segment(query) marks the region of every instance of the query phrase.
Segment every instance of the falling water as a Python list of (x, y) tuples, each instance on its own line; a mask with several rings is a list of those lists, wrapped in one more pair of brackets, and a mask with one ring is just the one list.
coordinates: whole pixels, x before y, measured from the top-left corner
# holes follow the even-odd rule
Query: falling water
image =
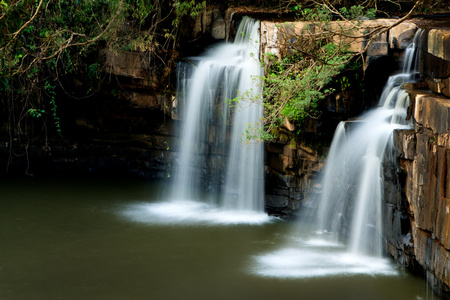
[(245, 16), (239, 25), (234, 43), (224, 43), (212, 48), (203, 56), (189, 58), (188, 62), (178, 63), (176, 116), (180, 119), (180, 133), (179, 155), (176, 161), (176, 171), (173, 175), (170, 187), (166, 188), (161, 202), (149, 203), (137, 203), (129, 208), (126, 213), (127, 217), (139, 222), (164, 225), (204, 225), (208, 226), (244, 224), (262, 224), (274, 220), (264, 212), (263, 144), (245, 141), (244, 133), (250, 126), (256, 130), (260, 129), (259, 123), (263, 114), (261, 98), (260, 78), (263, 73), (259, 60), (259, 22)]
[[(263, 145), (259, 143), (246, 143), (242, 141), (247, 124), (257, 124), (263, 115), (262, 107), (258, 100), (261, 93), (258, 79), (263, 74), (259, 61), (259, 22), (245, 16), (240, 24), (234, 44), (223, 44), (212, 49), (208, 55), (194, 59), (196, 65), (189, 77), (185, 77), (186, 71), (180, 72), (178, 98), (184, 105), (184, 110), (181, 134), (179, 165), (175, 175), (173, 192), (171, 198), (175, 200), (186, 199), (193, 200), (199, 197), (195, 192), (196, 188), (206, 181), (210, 190), (218, 192), (215, 201), (221, 201), (224, 208), (240, 210), (263, 211)], [(240, 98), (238, 102), (233, 102), (231, 112), (229, 99)], [(231, 123), (231, 130), (226, 129)]]
[(409, 100), (408, 93), (401, 88), (402, 84), (413, 79), (415, 68), (414, 64), (415, 58), (413, 53), (416, 48), (419, 31), (412, 45), (407, 49), (402, 73), (390, 77), (382, 93), (379, 106), (354, 121), (341, 122), (336, 129), (320, 184), (321, 188), (320, 200), (311, 195), (308, 205), (312, 207), (314, 203), (319, 203), (316, 216), (317, 222), (316, 226), (303, 224), (296, 228), (295, 235), (291, 236), (283, 249), (255, 257), (254, 273), (263, 276), (291, 278), (303, 278), (340, 275), (371, 274), (395, 275), (396, 271), (386, 259), (382, 257), (382, 232), (383, 166), (395, 163), (392, 153), (393, 149), (393, 130), (411, 128), (411, 123), (406, 119)]
[[(414, 75), (413, 63), (417, 41), (420, 31), (418, 31), (414, 40), (406, 49), (403, 69), (402, 73), (390, 77), (382, 94), (379, 107), (364, 115), (356, 122), (349, 122), (341, 123), (336, 131), (325, 170), (325, 175), (322, 182), (323, 188), (318, 217), (321, 230), (334, 233), (340, 239), (348, 240), (351, 252), (358, 254), (381, 256), (382, 248), (381, 240), (382, 224), (382, 215), (381, 210), (383, 183), (383, 161), (391, 158), (387, 154), (392, 152), (393, 142), (393, 133), (395, 129), (408, 128), (412, 125), (406, 119), (409, 100), (407, 92), (401, 88), (402, 84), (412, 79)], [(395, 164), (392, 160), (389, 164)]]
[[(261, 120), (263, 115), (262, 105), (260, 104), (261, 88), (258, 80), (263, 73), (259, 60), (259, 22), (255, 22), (249, 18), (244, 18), (241, 27), (248, 27), (246, 35), (238, 35), (235, 43), (242, 51), (243, 59), (239, 66), (239, 76), (240, 78), (237, 90), (241, 99), (235, 108), (231, 139), (229, 161), (226, 178), (224, 207), (228, 209), (248, 210), (259, 211), (263, 210), (264, 189), (263, 166), (263, 144), (257, 141), (243, 141), (243, 133), (247, 130), (252, 130), (248, 126), (257, 126)], [(254, 100), (259, 103), (253, 104)]]

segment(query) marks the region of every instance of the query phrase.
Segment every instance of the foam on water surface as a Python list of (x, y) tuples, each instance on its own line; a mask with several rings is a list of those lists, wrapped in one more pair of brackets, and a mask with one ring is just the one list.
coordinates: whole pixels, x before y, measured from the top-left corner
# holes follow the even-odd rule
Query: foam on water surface
[(353, 276), (357, 275), (380, 276), (396, 276), (398, 273), (394, 265), (386, 258), (360, 255), (356, 255), (348, 251), (344, 245), (324, 239), (317, 238), (313, 238), (302, 241), (298, 241), (280, 249), (275, 251), (253, 257), (252, 263), (249, 272), (259, 276), (288, 279), (305, 278), (312, 278), (336, 276)]
[(239, 211), (225, 210), (215, 205), (205, 203), (197, 201), (182, 200), (177, 201), (133, 204), (127, 207), (121, 214), (131, 221), (156, 225), (179, 225), (183, 226), (196, 225), (222, 226), (233, 225), (260, 225), (276, 220), (263, 212), (245, 211)]

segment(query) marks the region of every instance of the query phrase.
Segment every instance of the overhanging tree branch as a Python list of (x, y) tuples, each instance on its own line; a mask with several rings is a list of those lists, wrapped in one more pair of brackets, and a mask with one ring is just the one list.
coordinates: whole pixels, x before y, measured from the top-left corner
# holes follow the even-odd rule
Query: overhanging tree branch
[[(4, 48), (5, 48), (9, 46), (17, 37), (36, 17), (38, 14), (43, 3), (43, 0), (40, 0), (38, 7), (37, 6), (36, 11), (33, 15), (19, 30), (12, 34), (12, 38), (11, 39)], [(0, 48), (1, 51), (3, 48)]]

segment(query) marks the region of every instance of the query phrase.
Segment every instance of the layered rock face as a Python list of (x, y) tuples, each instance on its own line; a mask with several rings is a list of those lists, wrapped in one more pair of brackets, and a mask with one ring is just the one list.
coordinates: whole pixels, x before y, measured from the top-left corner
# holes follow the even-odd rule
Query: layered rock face
[(312, 191), (314, 178), (323, 166), (324, 159), (314, 150), (300, 143), (290, 143), (279, 141), (276, 143), (270, 143), (265, 146), (266, 156), (265, 176), (266, 196), (265, 201), (266, 209), (272, 214), (287, 217), (291, 216), (300, 208), (302, 200), (304, 200), (307, 194)]
[[(311, 24), (304, 22), (278, 22), (266, 21), (261, 24), (262, 47), (263, 53), (272, 53), (276, 55), (282, 55), (283, 52), (288, 51), (288, 44), (296, 40), (303, 34), (312, 34), (320, 32), (321, 28), (316, 28)], [(367, 57), (377, 57), (389, 55), (391, 50), (398, 49), (404, 49), (409, 45), (413, 38), (417, 27), (413, 22), (406, 21), (392, 28), (387, 32), (381, 34), (372, 41), (367, 50)], [(339, 21), (331, 22), (330, 29), (336, 32), (344, 32), (349, 31), (352, 26), (357, 27), (358, 31), (352, 30), (350, 34), (356, 36), (365, 34), (380, 26), (391, 26), (395, 24), (396, 20), (390, 19), (377, 19), (375, 20), (364, 20), (357, 24)], [(351, 38), (336, 35), (333, 39), (336, 43), (343, 42), (349, 45), (349, 50), (355, 52), (360, 52), (367, 46), (368, 38)]]
[(414, 130), (396, 132), (394, 139), (396, 146), (399, 151), (400, 169), (398, 173), (393, 175), (393, 181), (397, 180), (399, 186), (392, 191), (391, 197), (387, 197), (386, 222), (388, 251), (401, 262), (405, 265), (412, 266), (417, 263), (426, 272), (428, 281), (435, 291), (444, 298), (450, 298), (450, 152), (450, 100), (447, 88), (447, 83), (450, 72), (450, 44), (444, 42), (450, 40), (450, 29), (433, 29), (427, 31), (422, 46), (422, 63), (421, 72), (430, 90), (420, 90), (416, 87), (410, 92), (412, 103), (411, 116), (414, 120)]
[(423, 74), (431, 89), (437, 93), (450, 97), (450, 35), (448, 29), (431, 29), (428, 33), (424, 62)]
[[(11, 149), (8, 142), (0, 144), (0, 164), (2, 173), (6, 168), (10, 173), (57, 176), (64, 174), (71, 176), (82, 176), (98, 174), (116, 176), (136, 176), (161, 179), (170, 175), (170, 164), (167, 163), (174, 158), (173, 147), (176, 138), (172, 135), (174, 123), (170, 118), (171, 95), (164, 95), (157, 92), (155, 74), (145, 54), (127, 51), (116, 53), (103, 50), (98, 56), (104, 67), (103, 80), (101, 90), (89, 97), (79, 98), (70, 97), (68, 93), (62, 93), (58, 101), (57, 113), (61, 120), (62, 128), (62, 137), (56, 137), (49, 140), (41, 136), (30, 139), (28, 144), (21, 149)], [(86, 88), (80, 84), (79, 89)]]

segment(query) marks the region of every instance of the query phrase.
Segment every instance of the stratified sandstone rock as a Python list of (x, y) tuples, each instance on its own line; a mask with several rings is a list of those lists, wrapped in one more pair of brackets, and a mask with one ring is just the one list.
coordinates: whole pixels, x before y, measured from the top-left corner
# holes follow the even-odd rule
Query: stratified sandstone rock
[[(105, 72), (117, 76), (121, 76), (133, 78), (133, 79), (146, 80), (150, 77), (150, 63), (144, 54), (139, 52), (125, 51), (117, 51), (103, 50), (101, 54), (104, 58), (104, 62)], [(146, 84), (150, 85), (150, 82), (146, 82)]]
[[(402, 172), (402, 191), (397, 198), (402, 205), (394, 204), (396, 211), (408, 217), (409, 221), (406, 227), (413, 243), (414, 245), (405, 257), (404, 246), (399, 243), (399, 237), (394, 234), (395, 230), (388, 232), (388, 251), (396, 258), (413, 257), (426, 272), (430, 283), (435, 291), (443, 297), (447, 297), (450, 290), (450, 154), (450, 99), (439, 95), (419, 92), (414, 95), (414, 108), (415, 130), (402, 130), (396, 131), (394, 139), (395, 145), (399, 152), (400, 165)], [(386, 228), (396, 228), (401, 231), (405, 226), (395, 225), (395, 212), (391, 212), (387, 209), (387, 215), (393, 222), (387, 222)], [(414, 255), (409, 254), (412, 250)]]
[(416, 140), (415, 131), (413, 130), (398, 130), (394, 135), (394, 144), (395, 148), (399, 150), (399, 155), (397, 156), (403, 159), (412, 160), (415, 158), (416, 154)]
[(291, 141), (289, 144), (280, 141), (266, 144), (266, 164), (265, 168), (266, 194), (266, 209), (269, 213), (283, 217), (291, 217), (299, 208), (302, 202), (312, 187), (312, 181), (323, 165), (323, 159), (318, 156), (317, 152), (304, 146)]
[(429, 131), (433, 134), (439, 134), (446, 133), (450, 128), (450, 102), (448, 98), (442, 96), (436, 95), (433, 96), (421, 95), (416, 103), (415, 113), (416, 121), (417, 123), (422, 125)]
[[(308, 34), (318, 33), (322, 30), (309, 23), (301, 22), (289, 22), (283, 23), (267, 21), (261, 22), (261, 34), (262, 52), (275, 54), (277, 56), (283, 53), (283, 49), (287, 49), (287, 44), (296, 42), (301, 35)], [(331, 22), (330, 30), (337, 33), (344, 32), (347, 36), (340, 36), (336, 34), (333, 40), (336, 44), (343, 42), (349, 45), (350, 51), (357, 52), (364, 50), (367, 44), (368, 38), (357, 37), (353, 39), (347, 35), (360, 36), (372, 31), (380, 26), (389, 26), (394, 24), (396, 20), (388, 19), (378, 19), (374, 20), (364, 20), (357, 24), (339, 21)], [(367, 56), (386, 56), (389, 52), (389, 48), (401, 49), (405, 49), (411, 42), (418, 27), (413, 22), (404, 22), (389, 30), (389, 34), (386, 32), (381, 34), (374, 39), (368, 48)]]
[(221, 39), (225, 39), (226, 35), (226, 24), (224, 19), (220, 10), (216, 9), (211, 10), (206, 10), (201, 14), (197, 16), (195, 20), (195, 24), (193, 30), (193, 37), (196, 38), (203, 34), (208, 34), (214, 38), (219, 40)]
[(449, 48), (450, 40), (450, 29), (431, 29), (428, 34), (428, 39), (427, 52), (441, 59), (448, 61), (450, 60), (450, 46)]
[(404, 49), (409, 46), (409, 45), (413, 40), (417, 27), (414, 23), (408, 22), (404, 22), (389, 30), (389, 42), (390, 48)]
[(427, 34), (427, 43), (424, 48), (422, 70), (422, 72), (429, 85), (430, 89), (437, 93), (443, 94), (449, 98), (450, 96), (450, 29), (446, 28), (442, 29), (431, 29)]

